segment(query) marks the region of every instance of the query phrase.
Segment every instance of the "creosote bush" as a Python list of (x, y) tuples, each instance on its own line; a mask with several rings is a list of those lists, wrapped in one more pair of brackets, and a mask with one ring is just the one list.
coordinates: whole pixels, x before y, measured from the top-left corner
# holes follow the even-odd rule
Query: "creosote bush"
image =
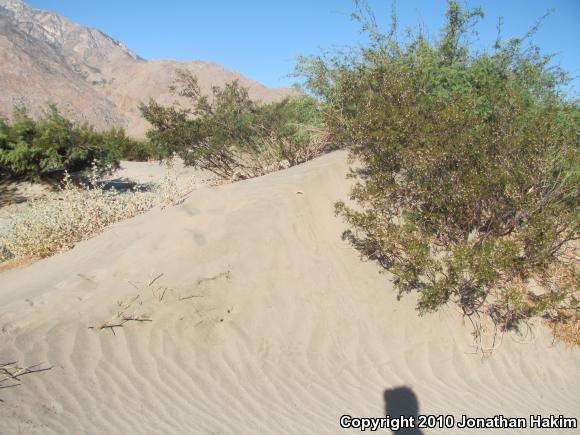
[(285, 99), (280, 102), (261, 105), (250, 99), (247, 89), (241, 87), (237, 81), (226, 84), (223, 88), (213, 87), (211, 96), (202, 95), (197, 79), (189, 71), (178, 71), (178, 76), (171, 90), (187, 100), (191, 106), (187, 108), (174, 106), (164, 107), (152, 100), (140, 108), (143, 115), (153, 128), (146, 134), (153, 145), (168, 155), (177, 154), (188, 164), (210, 171), (222, 179), (234, 179), (249, 178), (306, 161), (322, 153), (327, 143), (321, 124), (320, 105), (316, 100), (305, 95)]
[(98, 181), (98, 169), (95, 164), (89, 183), (84, 186), (79, 186), (66, 174), (60, 191), (51, 193), (47, 197), (31, 201), (30, 206), (12, 215), (8, 226), (0, 235), (0, 262), (25, 257), (43, 258), (71, 248), (77, 243), (94, 235), (113, 223), (135, 216), (156, 206), (165, 207), (179, 204), (190, 191), (194, 189), (195, 182), (193, 178), (179, 178), (172, 174), (170, 168), (165, 178), (156, 186), (138, 186), (129, 192), (121, 192), (114, 189), (105, 189)]
[(430, 41), (420, 34), (403, 44), (397, 40), (396, 17), (388, 34), (380, 32), (372, 16), (364, 18), (364, 7), (354, 16), (362, 21), (371, 44), (354, 54), (303, 58), (296, 71), (306, 77), (306, 86), (326, 104), (325, 125), (334, 136), (351, 147), (351, 156), (358, 163), (350, 175), (358, 181), (350, 194), (356, 205), (336, 203), (336, 211), (351, 226), (345, 235), (364, 256), (377, 261), (392, 274), (399, 293), (418, 291), (418, 311), (429, 313), (452, 301), (476, 324), (476, 337), (481, 333), (482, 318), (490, 317), (501, 330), (516, 328), (531, 317), (542, 316), (557, 324), (579, 321), (578, 229), (578, 190), (580, 178), (579, 138), (580, 112), (577, 102), (565, 98), (558, 90), (567, 77), (558, 69), (550, 66), (550, 57), (541, 55), (535, 47), (524, 45), (525, 39), (498, 40), (492, 51), (475, 53), (469, 50), (467, 32), (483, 14), (480, 10), (465, 11), (453, 0), (447, 10), (447, 24), (438, 41)]

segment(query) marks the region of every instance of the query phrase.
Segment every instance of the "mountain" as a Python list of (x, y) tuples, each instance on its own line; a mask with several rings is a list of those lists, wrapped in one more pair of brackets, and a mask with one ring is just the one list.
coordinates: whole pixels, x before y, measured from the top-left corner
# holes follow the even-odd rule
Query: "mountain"
[(91, 123), (98, 129), (124, 127), (131, 136), (143, 136), (149, 125), (139, 115), (138, 105), (151, 97), (166, 105), (177, 99), (168, 90), (177, 69), (187, 69), (196, 75), (203, 91), (208, 92), (212, 86), (219, 86), (236, 79), (249, 90), (251, 97), (262, 102), (271, 102), (292, 94), (292, 90), (285, 88), (271, 89), (217, 64), (200, 61), (144, 60), (120, 42), (98, 30), (79, 25), (55, 13), (34, 9), (20, 0), (0, 0), (0, 92), (0, 115), (9, 116), (15, 104), (25, 105), (33, 115), (39, 115), (49, 103), (55, 103), (63, 113), (77, 121)]

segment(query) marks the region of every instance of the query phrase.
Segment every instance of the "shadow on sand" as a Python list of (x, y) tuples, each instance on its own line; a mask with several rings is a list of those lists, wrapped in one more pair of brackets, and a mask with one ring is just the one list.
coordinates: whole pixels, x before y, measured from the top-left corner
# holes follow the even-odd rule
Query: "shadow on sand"
[[(409, 387), (399, 387), (397, 388), (385, 390), (383, 397), (385, 402), (385, 414), (393, 418), (414, 416), (416, 421), (417, 416), (419, 413), (419, 406), (417, 397)], [(397, 431), (393, 431), (393, 433), (401, 435), (419, 435), (423, 433), (419, 428), (402, 428)]]
[(15, 184), (4, 181), (0, 181), (0, 207), (2, 207), (14, 204), (25, 202), (27, 198), (19, 193), (17, 188)]

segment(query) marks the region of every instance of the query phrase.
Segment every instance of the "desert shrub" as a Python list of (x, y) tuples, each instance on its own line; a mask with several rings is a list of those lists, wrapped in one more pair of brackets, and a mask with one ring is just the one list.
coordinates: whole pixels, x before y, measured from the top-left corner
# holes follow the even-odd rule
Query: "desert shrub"
[(501, 329), (514, 328), (535, 315), (557, 320), (578, 318), (578, 211), (580, 111), (577, 102), (568, 100), (559, 90), (566, 77), (558, 68), (550, 67), (550, 59), (523, 39), (499, 40), (491, 51), (470, 52), (467, 31), (483, 14), (480, 10), (465, 11), (455, 2), (448, 3), (447, 22), (440, 39), (431, 42), (420, 34), (403, 44), (396, 39), (396, 19), (389, 33), (380, 32), (373, 19), (362, 19), (371, 44), (349, 55), (319, 56), (302, 59), (297, 71), (306, 77), (306, 86), (326, 104), (325, 123), (333, 135), (351, 146), (351, 157), (357, 162), (351, 174), (357, 181), (350, 195), (356, 204), (336, 203), (336, 211), (351, 227), (344, 235), (368, 258), (376, 260), (392, 274), (399, 293), (418, 291), (418, 310), (422, 313), (432, 312), (452, 301), (474, 322), (479, 334), (482, 316), (490, 316)]
[(190, 191), (194, 189), (195, 182), (193, 178), (176, 177), (170, 167), (162, 182), (152, 186), (138, 186), (127, 192), (121, 192), (114, 189), (106, 189), (98, 181), (99, 169), (94, 165), (88, 185), (80, 186), (73, 182), (66, 173), (61, 189), (43, 198), (31, 201), (30, 205), (12, 215), (8, 226), (0, 235), (0, 262), (25, 257), (42, 258), (69, 249), (79, 242), (92, 236), (113, 223), (130, 218), (156, 206), (165, 207), (180, 203)]
[(275, 103), (260, 105), (250, 99), (247, 89), (241, 87), (237, 81), (226, 84), (223, 88), (213, 87), (211, 96), (202, 95), (196, 78), (186, 71), (179, 71), (177, 80), (171, 89), (189, 101), (191, 107), (187, 108), (173, 106), (164, 107), (152, 100), (146, 105), (141, 106), (142, 114), (154, 127), (146, 134), (150, 141), (167, 155), (178, 154), (186, 164), (208, 170), (222, 178), (247, 178), (265, 173), (285, 165), (289, 166), (301, 163), (321, 153), (325, 145), (324, 136), (320, 127), (320, 105), (315, 99), (304, 95)]
[(122, 160), (135, 161), (139, 161), (160, 160), (166, 156), (150, 142), (146, 140), (140, 140), (128, 137), (123, 129), (113, 128), (110, 130), (99, 133), (104, 146), (114, 150)]
[(94, 161), (100, 169), (118, 164), (119, 154), (111, 142), (104, 141), (103, 136), (88, 125), (77, 126), (61, 115), (54, 106), (50, 106), (44, 116), (37, 120), (31, 118), (23, 107), (14, 108), (13, 119), (11, 123), (5, 120), (0, 121), (0, 172), (7, 175), (29, 178), (38, 178), (58, 170), (65, 170), (73, 172), (90, 168)]
[(143, 161), (153, 159), (160, 159), (162, 156), (150, 142), (137, 140), (128, 137), (123, 129), (113, 129), (101, 132), (96, 131), (88, 124), (76, 125), (59, 113), (55, 106), (50, 106), (45, 114), (37, 120), (30, 117), (23, 107), (15, 107), (11, 123), (0, 118), (0, 175), (32, 179), (37, 179), (56, 171), (64, 171), (75, 172), (90, 169), (95, 162), (99, 170), (117, 166), (120, 159)]

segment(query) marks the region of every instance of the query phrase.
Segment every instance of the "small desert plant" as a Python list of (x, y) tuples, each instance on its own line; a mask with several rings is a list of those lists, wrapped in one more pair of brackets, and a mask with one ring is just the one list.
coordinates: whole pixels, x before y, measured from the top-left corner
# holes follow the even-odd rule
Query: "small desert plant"
[[(465, 33), (483, 13), (479, 10), (465, 11), (455, 2), (450, 2), (442, 38), (432, 43), (420, 34), (403, 45), (396, 40), (396, 19), (389, 34), (380, 33), (373, 18), (362, 21), (370, 36), (371, 45), (349, 56), (304, 58), (298, 68), (306, 77), (308, 87), (326, 103), (325, 123), (333, 135), (349, 145), (357, 164), (351, 175), (359, 181), (350, 193), (357, 207), (338, 202), (336, 210), (352, 228), (344, 234), (367, 258), (376, 260), (392, 274), (399, 293), (418, 291), (418, 310), (425, 314), (453, 301), (471, 320), (489, 316), (501, 330), (513, 328), (535, 316), (544, 316), (554, 320), (579, 318), (578, 256), (577, 241), (579, 232), (578, 195), (580, 168), (579, 140), (580, 110), (576, 102), (565, 99), (558, 90), (565, 77), (557, 68), (549, 67), (550, 57), (541, 55), (535, 47), (524, 47), (522, 39), (499, 41), (491, 52), (470, 53)], [(476, 321), (477, 335), (482, 324)]]
[(213, 87), (211, 97), (202, 94), (196, 78), (186, 71), (179, 71), (177, 80), (171, 89), (192, 104), (191, 108), (163, 107), (152, 100), (146, 105), (141, 106), (142, 115), (154, 126), (147, 134), (151, 142), (157, 149), (162, 150), (168, 155), (177, 153), (187, 165), (193, 165), (211, 172), (223, 179), (248, 178), (305, 161), (321, 153), (324, 147), (322, 143), (320, 105), (313, 98), (306, 96), (285, 99), (281, 102), (261, 105), (250, 99), (247, 89), (241, 87), (237, 81), (226, 84), (224, 88)]
[(66, 174), (60, 191), (51, 193), (47, 197), (31, 201), (30, 205), (13, 215), (6, 230), (0, 236), (0, 261), (24, 257), (42, 258), (71, 248), (78, 242), (92, 236), (111, 224), (134, 216), (157, 206), (165, 207), (177, 204), (194, 188), (195, 181), (191, 178), (179, 179), (169, 173), (160, 184), (143, 189), (138, 186), (131, 191), (122, 193), (113, 189), (107, 190), (99, 185), (98, 178), (98, 169), (95, 165), (90, 180), (86, 186), (80, 186), (72, 182), (70, 176)]

